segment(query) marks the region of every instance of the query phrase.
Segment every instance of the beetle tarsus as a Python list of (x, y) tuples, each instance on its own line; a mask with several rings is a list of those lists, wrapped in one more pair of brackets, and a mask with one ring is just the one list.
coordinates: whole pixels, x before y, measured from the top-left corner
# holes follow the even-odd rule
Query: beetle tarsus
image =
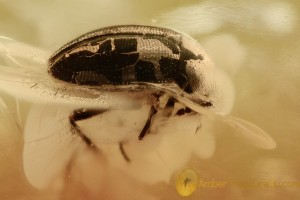
[(123, 146), (123, 143), (120, 142), (119, 144), (119, 148), (122, 155), (127, 162), (130, 162), (130, 159), (126, 153)]

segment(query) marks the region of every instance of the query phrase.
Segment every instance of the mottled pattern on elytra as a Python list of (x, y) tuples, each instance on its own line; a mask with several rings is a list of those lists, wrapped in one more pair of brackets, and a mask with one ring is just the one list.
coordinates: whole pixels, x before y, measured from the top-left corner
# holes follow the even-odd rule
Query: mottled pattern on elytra
[[(69, 43), (63, 47), (50, 58), (49, 63), (50, 63), (49, 72), (52, 76), (60, 80), (81, 85), (118, 85), (129, 84), (133, 82), (150, 82), (154, 83), (171, 82), (175, 82), (188, 93), (192, 92), (187, 82), (185, 67), (188, 60), (193, 59), (202, 59), (201, 55), (195, 55), (188, 49), (182, 46), (181, 39), (184, 36), (171, 30), (161, 28), (157, 28), (157, 34), (155, 34), (155, 27), (144, 27), (152, 31), (148, 32), (132, 31), (135, 26), (127, 26), (128, 32), (125, 31), (126, 28), (121, 26), (120, 32), (116, 32), (108, 35), (100, 34), (102, 29), (98, 30), (99, 36), (93, 35), (92, 32), (85, 35)], [(138, 30), (142, 30), (140, 26)]]

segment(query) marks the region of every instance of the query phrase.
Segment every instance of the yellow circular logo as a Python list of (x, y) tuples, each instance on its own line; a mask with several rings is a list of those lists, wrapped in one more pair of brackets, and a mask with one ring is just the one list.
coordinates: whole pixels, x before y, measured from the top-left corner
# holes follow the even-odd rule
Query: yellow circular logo
[(194, 170), (190, 169), (186, 169), (182, 171), (177, 178), (176, 183), (176, 189), (178, 193), (182, 196), (190, 196), (197, 188), (198, 182), (198, 178), (197, 174)]

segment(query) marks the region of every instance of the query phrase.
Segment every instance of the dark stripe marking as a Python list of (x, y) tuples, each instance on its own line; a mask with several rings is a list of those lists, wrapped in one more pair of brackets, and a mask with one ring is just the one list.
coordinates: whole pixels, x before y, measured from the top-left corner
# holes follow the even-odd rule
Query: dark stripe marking
[(101, 54), (112, 51), (112, 46), (111, 42), (113, 42), (109, 39), (103, 42), (103, 43), (99, 45), (99, 50), (97, 52)]
[(146, 82), (156, 82), (157, 80), (156, 76), (155, 75), (155, 68), (152, 62), (149, 62), (140, 60), (136, 63), (135, 67), (135, 71), (136, 79), (137, 81)]
[(179, 62), (179, 60), (177, 59), (165, 57), (162, 57), (159, 61), (160, 70), (164, 78), (170, 78), (174, 79), (174, 78), (178, 72)]
[(136, 52), (137, 50), (137, 39), (135, 38), (116, 38), (115, 40), (114, 38), (114, 43), (116, 52), (119, 53), (127, 53)]

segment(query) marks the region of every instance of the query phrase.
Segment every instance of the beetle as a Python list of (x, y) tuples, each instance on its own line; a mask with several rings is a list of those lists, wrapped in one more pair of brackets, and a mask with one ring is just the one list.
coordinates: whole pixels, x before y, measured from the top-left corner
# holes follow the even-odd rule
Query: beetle
[[(214, 107), (214, 103), (212, 97), (214, 80), (209, 78), (209, 74), (212, 69), (212, 62), (207, 54), (196, 41), (189, 37), (178, 32), (165, 28), (149, 26), (133, 25), (121, 25), (103, 28), (85, 34), (68, 43), (55, 52), (50, 58), (48, 72), (51, 76), (58, 80), (68, 83), (86, 86), (97, 86), (103, 90), (113, 91), (117, 90), (126, 93), (138, 93), (149, 95), (151, 99), (151, 109), (149, 113), (149, 117), (139, 136), (140, 141), (149, 130), (153, 116), (156, 114), (159, 103), (159, 97), (164, 94), (158, 86), (168, 89), (174, 86), (178, 92), (189, 95), (190, 99), (198, 105), (205, 108)], [(81, 132), (76, 125), (76, 121), (102, 113), (94, 110), (77, 110), (70, 117), (70, 121), (73, 127), (79, 132)], [(166, 101), (170, 103), (175, 100), (171, 95)], [(86, 137), (85, 139), (89, 144), (90, 142)], [(135, 90), (131, 90), (132, 86)]]
[[(162, 111), (168, 108), (173, 108), (176, 102), (183, 107), (177, 111), (176, 115), (193, 114), (199, 113), (220, 119), (237, 129), (241, 130), (248, 139), (255, 140), (256, 144), (265, 148), (275, 148), (276, 144), (262, 129), (247, 121), (228, 115), (231, 110), (232, 102), (227, 100), (233, 95), (223, 95), (228, 92), (228, 88), (224, 87), (225, 79), (217, 75), (218, 70), (208, 55), (198, 42), (189, 36), (167, 28), (138, 25), (119, 25), (99, 29), (85, 34), (71, 41), (58, 50), (49, 58), (41, 51), (6, 37), (0, 37), (0, 55), (9, 61), (0, 67), (0, 88), (19, 97), (39, 102), (41, 101), (74, 104), (79, 108), (70, 114), (69, 120), (71, 127), (88, 145), (93, 146), (93, 142), (83, 133), (76, 122), (102, 113), (115, 107), (131, 106), (130, 101), (142, 101), (150, 105), (149, 115), (139, 135), (140, 141), (149, 132), (153, 120), (158, 111)], [(120, 146), (121, 152), (125, 150)]]

